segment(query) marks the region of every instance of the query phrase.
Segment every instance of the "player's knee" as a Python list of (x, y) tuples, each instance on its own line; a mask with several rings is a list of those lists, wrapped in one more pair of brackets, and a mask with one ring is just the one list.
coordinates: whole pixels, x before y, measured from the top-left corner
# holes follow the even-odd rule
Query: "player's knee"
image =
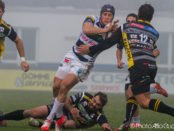
[(143, 101), (142, 101), (138, 104), (142, 107), (140, 108), (148, 109), (149, 105), (149, 101), (147, 100)]
[(26, 118), (27, 117), (31, 117), (31, 110), (25, 110), (23, 113), (24, 117)]

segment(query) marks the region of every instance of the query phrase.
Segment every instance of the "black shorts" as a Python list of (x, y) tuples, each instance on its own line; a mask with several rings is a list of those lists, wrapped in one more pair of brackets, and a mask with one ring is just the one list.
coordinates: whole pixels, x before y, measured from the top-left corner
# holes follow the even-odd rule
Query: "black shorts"
[(150, 64), (143, 62), (145, 63), (135, 65), (129, 69), (130, 75), (130, 81), (132, 86), (131, 88), (134, 95), (137, 95), (142, 93), (149, 92), (150, 90), (150, 84), (155, 82), (155, 79), (154, 81), (156, 74), (157, 70), (157, 66), (154, 64)]

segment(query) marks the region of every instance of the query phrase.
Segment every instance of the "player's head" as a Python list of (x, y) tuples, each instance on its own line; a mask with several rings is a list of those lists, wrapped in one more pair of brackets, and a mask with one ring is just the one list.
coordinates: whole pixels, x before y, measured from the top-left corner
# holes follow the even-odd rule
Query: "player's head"
[(2, 17), (5, 11), (5, 3), (1, 0), (0, 1), (0, 19)]
[(127, 15), (126, 20), (127, 23), (133, 22), (137, 21), (138, 18), (136, 14), (132, 13), (131, 13)]
[(93, 111), (101, 109), (107, 104), (108, 98), (107, 100), (107, 95), (101, 92), (97, 92), (99, 93), (96, 93), (89, 104), (89, 106), (90, 110), (94, 110)]
[(144, 4), (140, 6), (139, 9), (138, 14), (138, 18), (144, 20), (151, 21), (154, 13), (154, 7), (151, 6), (151, 4)]
[(104, 5), (101, 9), (100, 14), (100, 19), (102, 24), (105, 25), (106, 25), (112, 22), (113, 19), (115, 14), (115, 9), (112, 5), (108, 4)]

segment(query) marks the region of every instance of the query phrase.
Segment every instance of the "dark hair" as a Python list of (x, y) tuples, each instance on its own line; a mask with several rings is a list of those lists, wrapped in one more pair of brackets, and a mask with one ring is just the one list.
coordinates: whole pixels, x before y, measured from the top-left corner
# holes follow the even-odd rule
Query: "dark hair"
[(137, 22), (138, 17), (135, 13), (131, 13), (127, 15), (126, 20), (127, 22), (127, 18), (130, 17), (135, 17)]
[(107, 95), (101, 92), (99, 92), (95, 94), (94, 97), (97, 96), (99, 96), (102, 106), (105, 106), (106, 105), (108, 100)]
[(144, 4), (142, 5), (141, 5), (139, 9), (138, 14), (139, 19), (150, 21), (151, 21), (154, 13), (154, 7), (151, 6), (151, 4)]
[(0, 1), (0, 7), (4, 12), (5, 8), (5, 3), (1, 0)]
[(115, 13), (115, 9), (112, 5), (108, 4), (105, 5), (101, 8), (100, 15), (104, 12), (106, 12), (107, 11), (112, 13), (114, 17)]

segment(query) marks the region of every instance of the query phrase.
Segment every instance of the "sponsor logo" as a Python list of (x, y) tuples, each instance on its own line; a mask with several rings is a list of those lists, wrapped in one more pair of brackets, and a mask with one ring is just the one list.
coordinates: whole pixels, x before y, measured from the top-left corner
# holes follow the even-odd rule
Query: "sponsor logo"
[(129, 26), (132, 26), (140, 28), (144, 28), (144, 26), (140, 24), (132, 23), (130, 23)]
[(98, 43), (91, 39), (87, 38), (88, 37), (82, 34), (80, 37), (80, 40), (87, 44), (91, 45), (92, 46), (99, 44)]
[(21, 76), (16, 78), (16, 82), (15, 83), (16, 87), (27, 87), (25, 86), (30, 87), (51, 87), (53, 82), (52, 81), (50, 78), (50, 74), (48, 73), (23, 73)]

